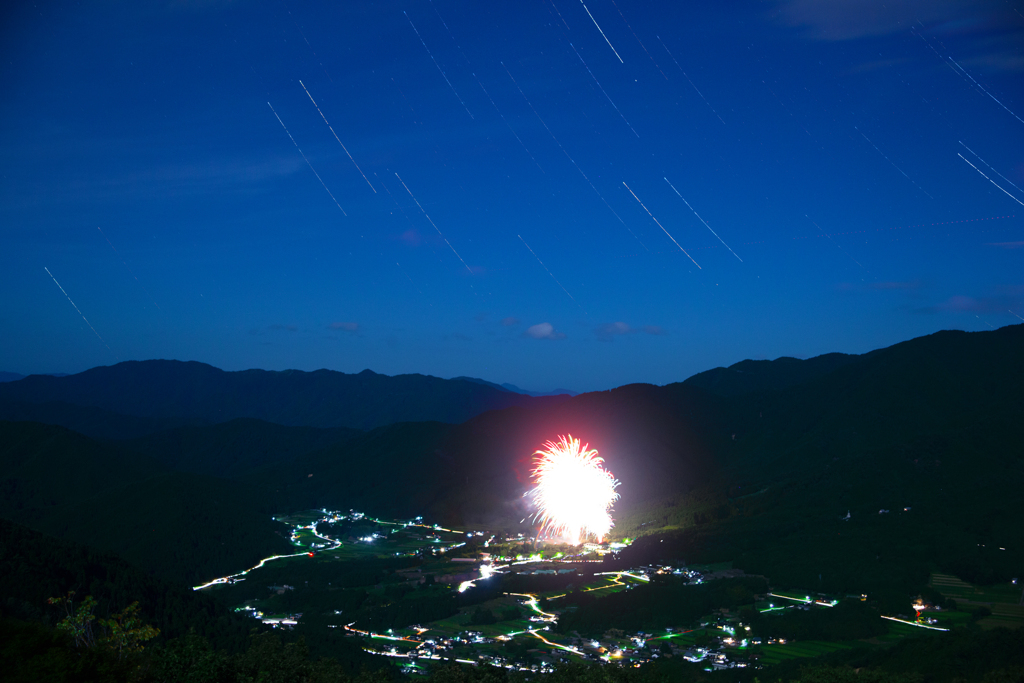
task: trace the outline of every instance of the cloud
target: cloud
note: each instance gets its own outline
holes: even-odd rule
[[[520,324],[520,319],[513,317],[507,317],[501,320],[501,325],[507,327],[515,326]]]
[[[1005,249],[1016,249],[1024,247],[1024,241],[1018,241],[1014,242],[989,243],[985,243],[986,246],[992,246],[999,247]]]
[[[355,333],[359,331],[360,325],[354,322],[333,322],[326,326],[328,330],[343,331],[351,333]]]
[[[528,336],[535,339],[546,339],[557,340],[566,338],[565,334],[556,331],[551,323],[545,322],[531,326],[524,332],[524,336]]]
[[[656,336],[661,336],[667,334],[663,328],[659,326],[649,325],[634,328],[624,322],[620,322],[607,323],[599,326],[594,329],[594,333],[600,341],[610,341],[618,336],[641,333]]]
[[[298,327],[293,325],[274,324],[269,326],[268,325],[268,329],[280,331],[284,331],[295,332],[298,330]]]

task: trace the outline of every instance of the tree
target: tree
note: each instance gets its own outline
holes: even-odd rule
[[[51,605],[58,605],[63,608],[65,616],[57,625],[57,629],[67,633],[71,636],[76,647],[92,648],[99,646],[114,652],[120,660],[143,649],[143,643],[159,635],[159,629],[143,622],[139,614],[139,603],[134,602],[110,619],[97,619],[94,613],[97,602],[91,595],[85,597],[76,608],[74,601],[75,591],[69,591],[66,595],[56,598],[48,598],[47,603]],[[99,625],[101,632],[99,637],[93,627],[94,623]]]
[[[135,601],[111,619],[100,619],[99,623],[106,629],[107,633],[101,640],[102,644],[117,654],[118,659],[123,659],[130,654],[140,652],[143,648],[143,643],[156,637],[159,633],[159,629],[143,622],[139,615],[139,603]]]
[[[65,616],[57,625],[58,630],[68,633],[72,638],[76,647],[93,647],[96,643],[95,635],[93,629],[93,623],[95,619],[93,612],[97,604],[95,599],[88,595],[76,609],[74,603],[75,591],[69,591],[66,595],[56,598],[47,598],[47,604],[58,605],[63,608]]]

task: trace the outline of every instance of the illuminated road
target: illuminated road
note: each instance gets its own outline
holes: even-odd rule
[[[250,568],[234,574],[218,578],[203,584],[193,587],[194,592],[216,585],[228,584],[243,577],[249,573],[262,567],[269,562],[276,560],[302,556],[311,554],[308,549],[297,553],[284,555],[276,555],[262,559],[259,563]],[[292,538],[294,538],[300,530],[309,530],[314,536],[334,545],[326,550],[332,550],[341,546],[341,542],[319,534],[316,530],[317,524],[328,521],[328,516],[307,525],[301,525],[293,527]]]

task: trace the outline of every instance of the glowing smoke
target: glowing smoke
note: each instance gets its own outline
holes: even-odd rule
[[[615,490],[620,482],[603,467],[603,458],[599,457],[596,450],[570,436],[560,436],[558,442],[549,441],[533,455],[538,457],[532,473],[536,487],[530,492],[539,508],[535,518],[541,522],[541,531],[549,536],[564,538],[573,544],[579,544],[583,538],[593,535],[601,542],[614,525],[609,511],[619,495]]]

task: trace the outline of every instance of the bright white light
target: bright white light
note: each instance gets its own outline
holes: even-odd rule
[[[614,525],[609,510],[619,496],[615,489],[620,483],[602,465],[603,461],[595,450],[568,435],[559,437],[559,443],[548,441],[544,449],[534,452],[538,459],[533,471],[536,487],[530,492],[539,508],[536,518],[541,521],[543,531],[553,536],[565,538],[575,545],[588,535],[594,535],[601,541]]]

